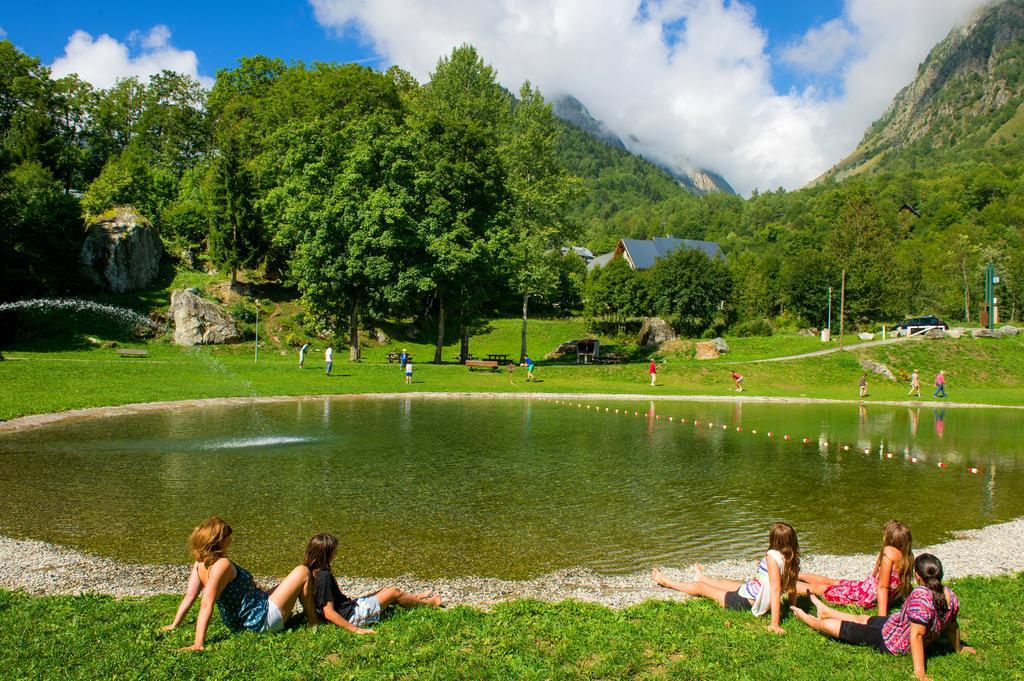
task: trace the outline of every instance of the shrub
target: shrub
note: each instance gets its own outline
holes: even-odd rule
[[[731,334],[739,337],[762,336],[770,336],[775,332],[770,321],[766,319],[755,319],[738,323],[732,327]]]

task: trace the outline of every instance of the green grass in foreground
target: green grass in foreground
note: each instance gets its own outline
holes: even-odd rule
[[[573,601],[551,604],[522,600],[496,606],[489,614],[465,606],[438,611],[397,611],[377,626],[377,636],[358,637],[332,626],[291,630],[279,635],[228,634],[215,614],[206,650],[197,654],[177,651],[192,641],[194,614],[180,630],[164,635],[158,628],[170,620],[178,600],[171,596],[120,600],[102,596],[36,597],[0,591],[0,665],[6,678],[238,678],[261,679],[324,678],[479,678],[518,679],[579,678],[895,679],[912,678],[910,656],[898,658],[824,639],[790,616],[783,620],[786,636],[777,637],[764,630],[765,622],[742,613],[726,612],[706,601],[677,602],[652,601],[620,611]],[[941,654],[930,656],[927,669],[934,679],[1024,679],[1024,574],[1013,577],[960,579],[951,583],[962,603],[960,622],[965,640],[980,651],[976,656]]]
[[[868,357],[884,362],[894,370],[921,370],[923,399],[930,400],[932,376],[941,368],[947,369],[949,401],[995,404],[1024,404],[1024,337],[998,339],[923,340],[799,360],[754,364],[745,363],[757,356],[781,356],[765,344],[773,339],[730,339],[735,351],[711,361],[696,361],[682,354],[666,356],[658,371],[658,386],[651,389],[644,359],[623,365],[586,366],[569,363],[538,362],[537,384],[525,384],[525,369],[472,372],[457,364],[433,365],[417,361],[413,385],[405,386],[399,366],[369,359],[350,364],[339,350],[332,377],[323,376],[321,351],[310,355],[304,372],[297,369],[297,354],[263,349],[258,366],[253,360],[252,346],[209,347],[186,350],[160,342],[143,343],[151,355],[144,359],[119,358],[114,350],[97,348],[42,352],[20,350],[5,353],[9,361],[0,362],[0,419],[79,408],[143,402],[220,397],[424,391],[624,393],[735,396],[729,374],[734,367],[746,376],[744,396],[766,396],[857,399],[858,357]],[[871,376],[869,400],[906,400],[908,385]],[[505,342],[492,339],[474,346],[476,352],[516,351]],[[562,322],[552,322],[555,332],[539,321],[531,326],[550,338],[567,335]],[[775,337],[787,352],[807,340]]]

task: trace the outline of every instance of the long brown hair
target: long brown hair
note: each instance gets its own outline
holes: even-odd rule
[[[207,566],[224,556],[228,541],[232,534],[232,528],[224,520],[217,516],[212,516],[193,528],[189,537],[188,544],[190,551],[195,560],[201,562]]]
[[[788,523],[776,522],[771,527],[769,535],[769,549],[777,550],[785,557],[785,562],[781,576],[781,592],[791,592],[795,591],[799,573],[800,555],[798,540],[795,530]]]
[[[314,575],[322,570],[329,570],[338,545],[338,541],[336,537],[328,533],[319,533],[310,539],[306,548],[303,563]]]
[[[943,567],[938,558],[931,554],[926,553],[917,557],[915,561],[915,570],[925,586],[931,591],[933,604],[940,616],[945,614],[949,606],[945,593],[945,588],[942,583],[943,573]]]
[[[914,557],[912,551],[912,539],[911,530],[897,520],[890,520],[883,526],[884,536],[883,547],[878,556],[873,573],[877,578],[885,552],[886,547],[891,546],[899,550],[901,554],[899,562],[893,566],[899,576],[899,585],[895,595],[904,600],[913,588]]]

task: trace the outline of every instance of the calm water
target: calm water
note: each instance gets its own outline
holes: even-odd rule
[[[410,573],[429,578],[471,574],[521,578],[575,565],[607,573],[631,572],[654,565],[755,557],[763,550],[768,523],[781,518],[796,526],[805,553],[877,551],[881,523],[894,516],[911,525],[917,545],[942,540],[952,531],[1024,516],[1024,414],[1015,411],[844,406],[594,402],[582,406],[513,400],[320,400],[179,410],[95,419],[0,436],[0,534],[49,540],[116,557],[145,562],[186,562],[185,540],[191,527],[208,515],[221,514],[235,527],[234,559],[261,573],[280,573],[300,561],[305,542],[316,531],[330,531],[342,538],[336,572],[379,577]]]

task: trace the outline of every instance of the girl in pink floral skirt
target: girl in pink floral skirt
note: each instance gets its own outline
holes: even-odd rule
[[[886,616],[891,602],[905,599],[913,587],[913,575],[914,557],[911,550],[912,538],[910,530],[897,520],[891,520],[884,525],[884,545],[878,556],[873,572],[862,580],[839,580],[815,574],[799,573],[798,592],[802,595],[813,593],[834,604],[854,605],[864,608],[878,607],[878,616]]]

